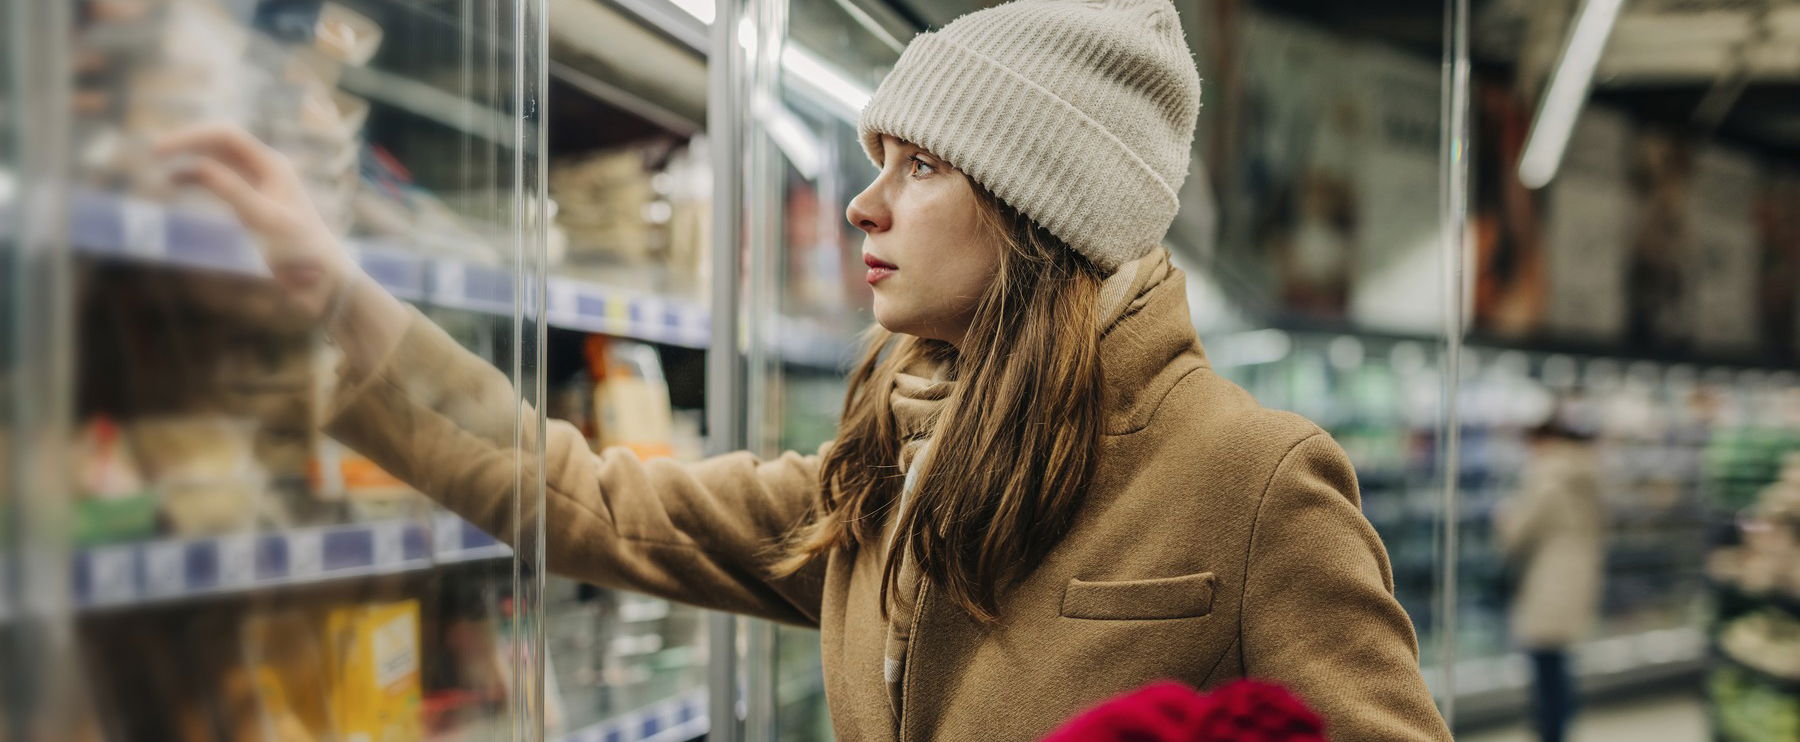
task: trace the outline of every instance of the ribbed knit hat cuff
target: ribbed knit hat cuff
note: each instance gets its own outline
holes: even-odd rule
[[[1063,98],[980,53],[934,32],[917,35],[862,112],[859,128],[864,149],[878,169],[882,164],[881,133],[911,142],[940,157],[1110,273],[1125,262],[1142,256],[1158,245],[1179,207],[1177,192],[1111,132]],[[1075,178],[1102,182],[1073,183]]]

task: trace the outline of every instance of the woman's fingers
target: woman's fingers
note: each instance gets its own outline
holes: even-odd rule
[[[256,186],[266,187],[279,174],[282,164],[279,155],[237,125],[215,123],[195,126],[172,133],[159,140],[152,150],[159,155],[170,155],[188,153],[210,156],[236,170],[242,179]]]
[[[273,203],[259,192],[237,172],[213,159],[199,159],[190,168],[176,175],[178,179],[196,183],[204,187],[226,203],[246,226],[256,230],[271,227],[279,216]]]

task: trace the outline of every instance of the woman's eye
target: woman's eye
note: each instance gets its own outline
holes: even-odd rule
[[[930,164],[915,156],[908,158],[914,165],[912,172],[914,176],[920,175],[919,167],[927,168],[927,175],[931,172],[935,172],[935,168]]]

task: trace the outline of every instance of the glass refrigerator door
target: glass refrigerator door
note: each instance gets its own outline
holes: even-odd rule
[[[745,28],[754,29],[754,42],[746,45],[744,156],[747,261],[743,321],[749,341],[746,405],[747,448],[766,456],[789,450],[811,452],[835,436],[846,387],[846,375],[860,349],[859,334],[873,323],[862,255],[863,233],[845,219],[847,203],[878,174],[858,141],[855,123],[861,108],[914,31],[878,4],[813,0],[753,0],[745,5]],[[825,707],[817,631],[757,622],[746,627],[747,740],[821,740],[831,738],[830,720]]]
[[[1189,280],[1190,308],[1213,367],[1245,387],[1265,406],[1298,412],[1330,432],[1356,467],[1361,509],[1386,548],[1396,598],[1413,622],[1425,678],[1446,717],[1454,721],[1456,702],[1468,689],[1466,605],[1456,584],[1459,552],[1487,526],[1458,512],[1459,370],[1464,366],[1461,267],[1465,239],[1467,2],[1415,3],[1363,15],[1324,5],[1261,0],[1247,3],[1206,3],[1185,18],[1206,90],[1195,152],[1196,158],[1169,241]]]
[[[537,739],[565,713],[544,687],[540,533],[545,214],[540,126],[544,13],[539,0],[420,3],[403,0],[31,0],[7,3],[0,206],[4,259],[6,500],[1,508],[7,740],[348,740],[381,741]]]

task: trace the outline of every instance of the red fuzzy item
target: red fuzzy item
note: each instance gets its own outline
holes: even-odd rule
[[[1240,679],[1204,695],[1173,681],[1158,682],[1104,702],[1075,717],[1048,736],[1041,742],[1325,742],[1322,720],[1296,697],[1276,684]]]

